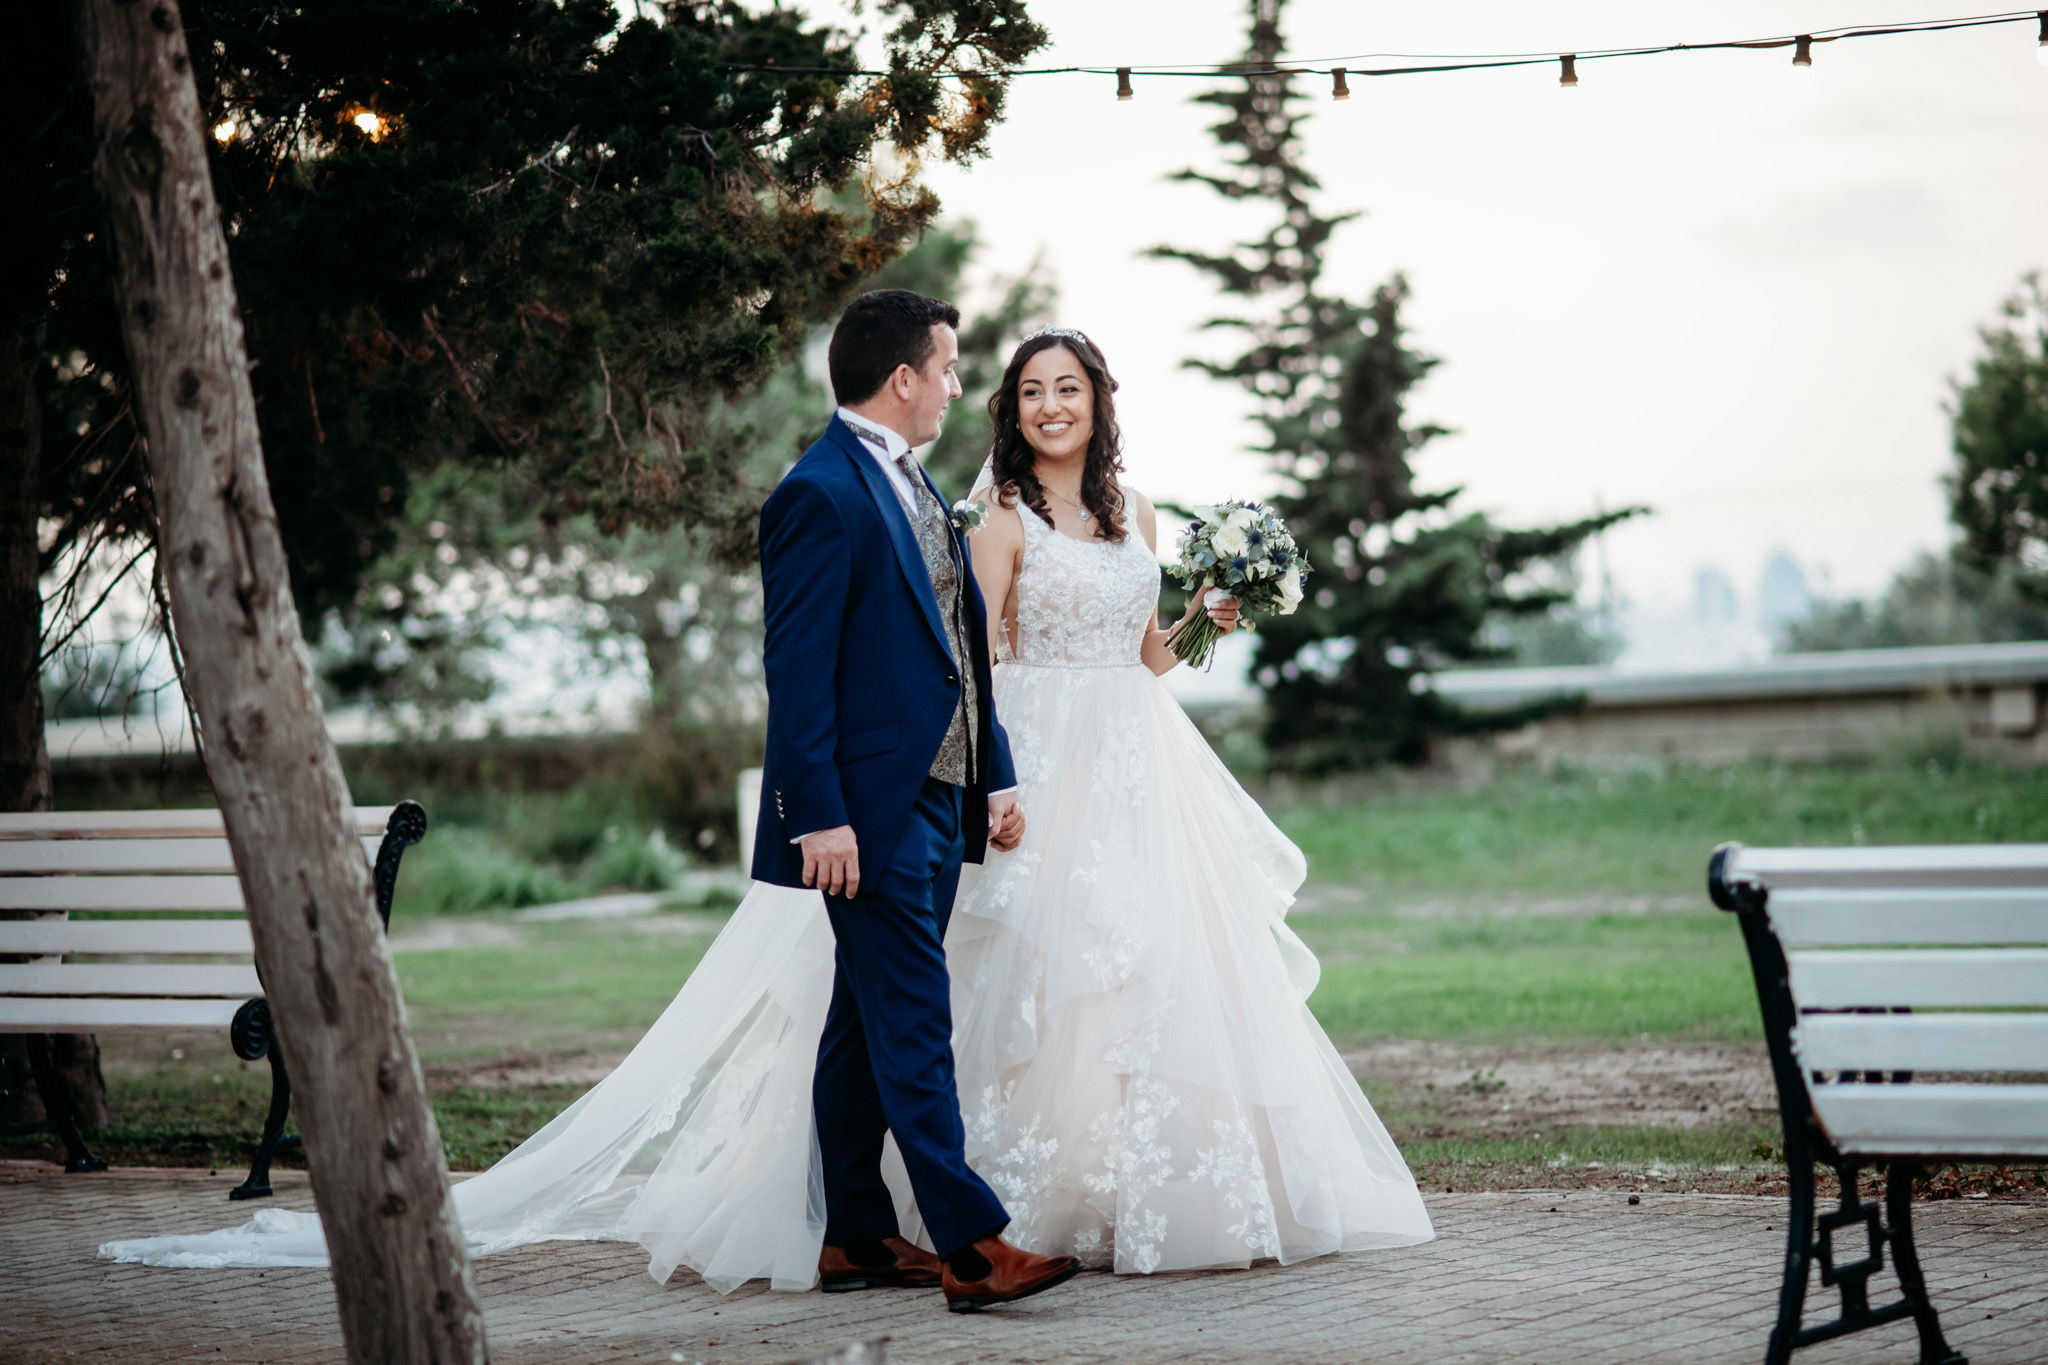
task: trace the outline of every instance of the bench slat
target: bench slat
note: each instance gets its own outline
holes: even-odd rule
[[[1897,951],[1852,950],[1788,952],[1792,998],[1800,1008],[1839,1008],[1881,1006],[2048,1006],[2048,949],[1925,949]]]
[[[264,993],[253,965],[240,964],[229,965],[86,963],[0,964],[0,996],[78,996],[251,997]]]
[[[95,1032],[126,1028],[226,1028],[242,1003],[234,1000],[156,999],[79,999],[19,997],[0,997],[0,1033],[45,1032]]]
[[[1770,921],[1782,943],[1828,945],[1873,944],[2048,944],[2048,888],[1985,888],[1933,890],[1794,889],[1772,891],[1767,905]]]
[[[2048,1015],[1918,1015],[1811,1015],[1802,1018],[1795,1032],[1795,1044],[1802,1066],[1822,1070],[2048,1071]]]
[[[2048,886],[2048,844],[1987,844],[1973,845],[1806,848],[1740,848],[1726,871],[1731,880],[1760,880],[1775,893],[1786,888],[1815,886],[1872,887]]]
[[[194,920],[44,921],[0,921],[0,953],[42,955],[69,953],[122,954],[252,954],[254,945],[247,920]]]
[[[1832,1141],[1845,1153],[1863,1155],[2048,1156],[2048,1085],[1890,1084],[1849,1084],[1810,1086],[1816,1114]]]
[[[0,841],[0,873],[198,873],[231,874],[235,871],[227,839],[167,838],[163,839]],[[374,858],[380,840],[368,837],[361,841],[367,856]]]
[[[133,911],[138,910],[200,910],[243,911],[245,907],[239,881],[235,876],[186,875],[163,877],[69,875],[40,877],[0,877],[0,909]]]
[[[225,835],[224,821],[216,808],[174,810],[72,811],[0,814],[0,840],[108,839],[199,837]],[[381,834],[394,808],[390,806],[354,807],[352,817],[359,834]]]

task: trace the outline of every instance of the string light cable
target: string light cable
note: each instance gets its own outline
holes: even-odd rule
[[[1858,39],[1888,37],[2034,22],[2040,24],[2037,48],[2040,61],[2048,66],[2048,10],[2025,10],[1864,26],[1849,26],[1776,36],[1626,47],[1562,49],[1539,52],[1439,54],[1374,53],[1311,59],[1280,58],[1268,63],[1071,65],[1055,67],[940,69],[924,73],[936,77],[969,80],[1064,75],[1112,76],[1116,81],[1116,99],[1133,100],[1136,79],[1320,76],[1331,78],[1333,99],[1349,100],[1351,78],[1382,78],[1549,65],[1557,65],[1562,87],[1576,87],[1581,62],[1642,58],[1690,52],[1793,49],[1792,68],[1802,74],[1811,70],[1815,45]],[[894,73],[885,70],[726,63],[719,68],[730,73],[761,71],[792,75],[885,78]]]

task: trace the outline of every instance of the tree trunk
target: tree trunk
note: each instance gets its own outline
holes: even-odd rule
[[[0,338],[0,812],[48,811],[52,799],[39,670],[41,619],[38,519],[40,504],[40,405],[34,378],[39,349],[31,326],[11,320]],[[109,1118],[97,1042],[91,1035],[56,1035],[51,1040],[58,1085],[68,1090],[82,1126],[103,1127]],[[29,1122],[43,1115],[36,1087],[22,1083],[28,1076],[27,1047],[22,1035],[0,1035],[0,1122]],[[33,297],[32,288],[10,289],[6,297]]]
[[[249,909],[257,958],[297,1101],[349,1356],[359,1363],[485,1361],[482,1322],[437,1133],[374,906],[368,863],[348,817],[349,794],[318,708],[260,448],[244,339],[206,157],[204,126],[175,0],[75,0],[94,110],[96,179],[111,231],[116,290],[160,515],[159,551],[207,760]]]
[[[41,617],[38,518],[40,503],[40,412],[34,377],[38,348],[32,329],[11,318],[0,338],[0,812],[47,811],[52,801],[39,668]]]

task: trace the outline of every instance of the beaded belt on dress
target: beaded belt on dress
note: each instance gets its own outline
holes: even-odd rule
[[[1036,668],[1082,670],[1103,670],[1145,666],[1141,660],[1131,660],[1120,663],[1074,663],[1043,661],[1010,658],[999,661],[1002,666],[1015,666]]]

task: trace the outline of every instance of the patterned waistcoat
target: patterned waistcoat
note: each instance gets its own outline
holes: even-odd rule
[[[968,647],[967,606],[963,566],[944,511],[908,454],[897,460],[910,479],[917,508],[911,517],[945,628],[946,641],[954,661],[960,699],[929,774],[934,779],[965,786],[977,767],[973,744],[978,701],[971,653]]]

